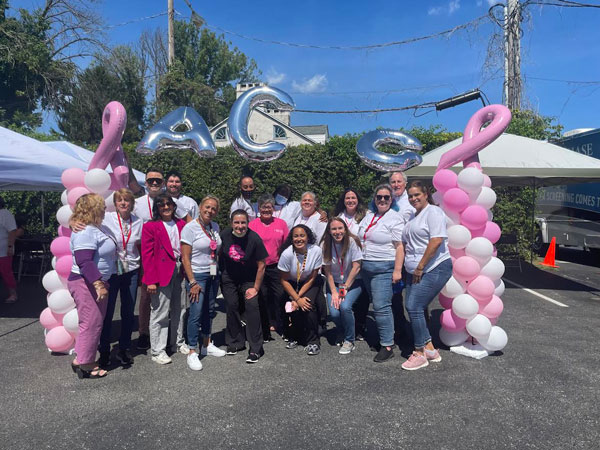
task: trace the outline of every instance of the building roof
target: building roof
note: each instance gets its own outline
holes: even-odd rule
[[[292,126],[292,128],[301,133],[305,135],[318,135],[322,134],[329,135],[328,130],[328,125],[308,125],[306,126]]]

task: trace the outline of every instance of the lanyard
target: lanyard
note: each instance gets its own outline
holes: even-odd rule
[[[217,246],[217,242],[213,235],[212,224],[210,226],[210,235],[209,233],[206,229],[203,223],[200,219],[197,219],[197,220],[201,227],[204,232],[209,239],[210,241],[209,245],[211,250],[211,260],[215,260]]]
[[[340,277],[343,284],[344,278],[344,274],[343,259],[339,257],[337,249],[337,244],[334,242],[333,241],[333,246],[335,251],[336,257],[339,263],[340,269]]]
[[[118,212],[117,215],[121,231],[123,244],[123,250],[126,254],[127,250],[127,245],[130,239],[132,232],[132,219],[130,218],[129,224],[129,228],[128,232],[127,239],[125,239],[125,233],[124,233],[120,215]]]
[[[296,293],[298,293],[300,288],[300,280],[301,276],[305,269],[307,258],[308,260],[308,248],[304,257],[303,262],[301,268],[297,256],[296,252],[294,250],[294,254],[296,257],[297,270],[296,281],[297,281],[296,286]]]
[[[342,215],[342,217],[348,228],[349,229],[350,229],[352,224],[354,221],[354,216],[351,217],[349,221],[347,220],[346,219],[347,216],[345,212]]]
[[[152,208],[150,204],[150,198],[148,194],[147,197],[147,201],[149,212],[150,219],[152,219],[153,215],[152,212]]]
[[[374,223],[373,223],[375,219],[376,215],[375,213],[369,225],[365,231],[363,236],[363,240],[366,240],[366,236],[368,231],[372,228],[376,226],[379,221],[387,212],[387,211],[380,215],[376,222]]]

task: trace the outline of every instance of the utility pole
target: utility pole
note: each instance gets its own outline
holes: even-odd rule
[[[505,24],[504,31],[505,43],[504,48],[505,52],[505,76],[503,90],[504,103],[510,110],[517,110],[521,108],[522,85],[520,65],[521,60],[520,49],[520,40],[521,6],[518,0],[508,0],[505,9]]]
[[[174,37],[174,0],[168,0],[168,63],[170,67],[173,63],[175,54]]]

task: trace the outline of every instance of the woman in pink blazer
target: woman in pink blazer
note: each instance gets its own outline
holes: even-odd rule
[[[171,358],[166,353],[169,328],[169,321],[171,325],[170,341],[171,345],[175,345],[179,326],[181,307],[182,285],[182,275],[180,257],[180,233],[186,222],[173,216],[177,206],[172,198],[165,194],[161,194],[156,197],[153,207],[153,219],[143,225],[141,246],[142,250],[142,263],[144,271],[143,280],[151,297],[150,336],[152,360],[160,364],[167,364],[171,362]]]

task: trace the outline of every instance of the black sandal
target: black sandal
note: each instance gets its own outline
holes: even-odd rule
[[[75,364],[73,361],[71,364],[71,368],[73,372],[73,373],[77,373],[77,371],[79,368],[80,367],[79,364]]]
[[[79,366],[75,369],[79,379],[89,378],[90,379],[102,378],[106,376],[108,372],[98,366],[92,369],[88,370],[82,368]],[[105,372],[102,374],[100,373]]]

